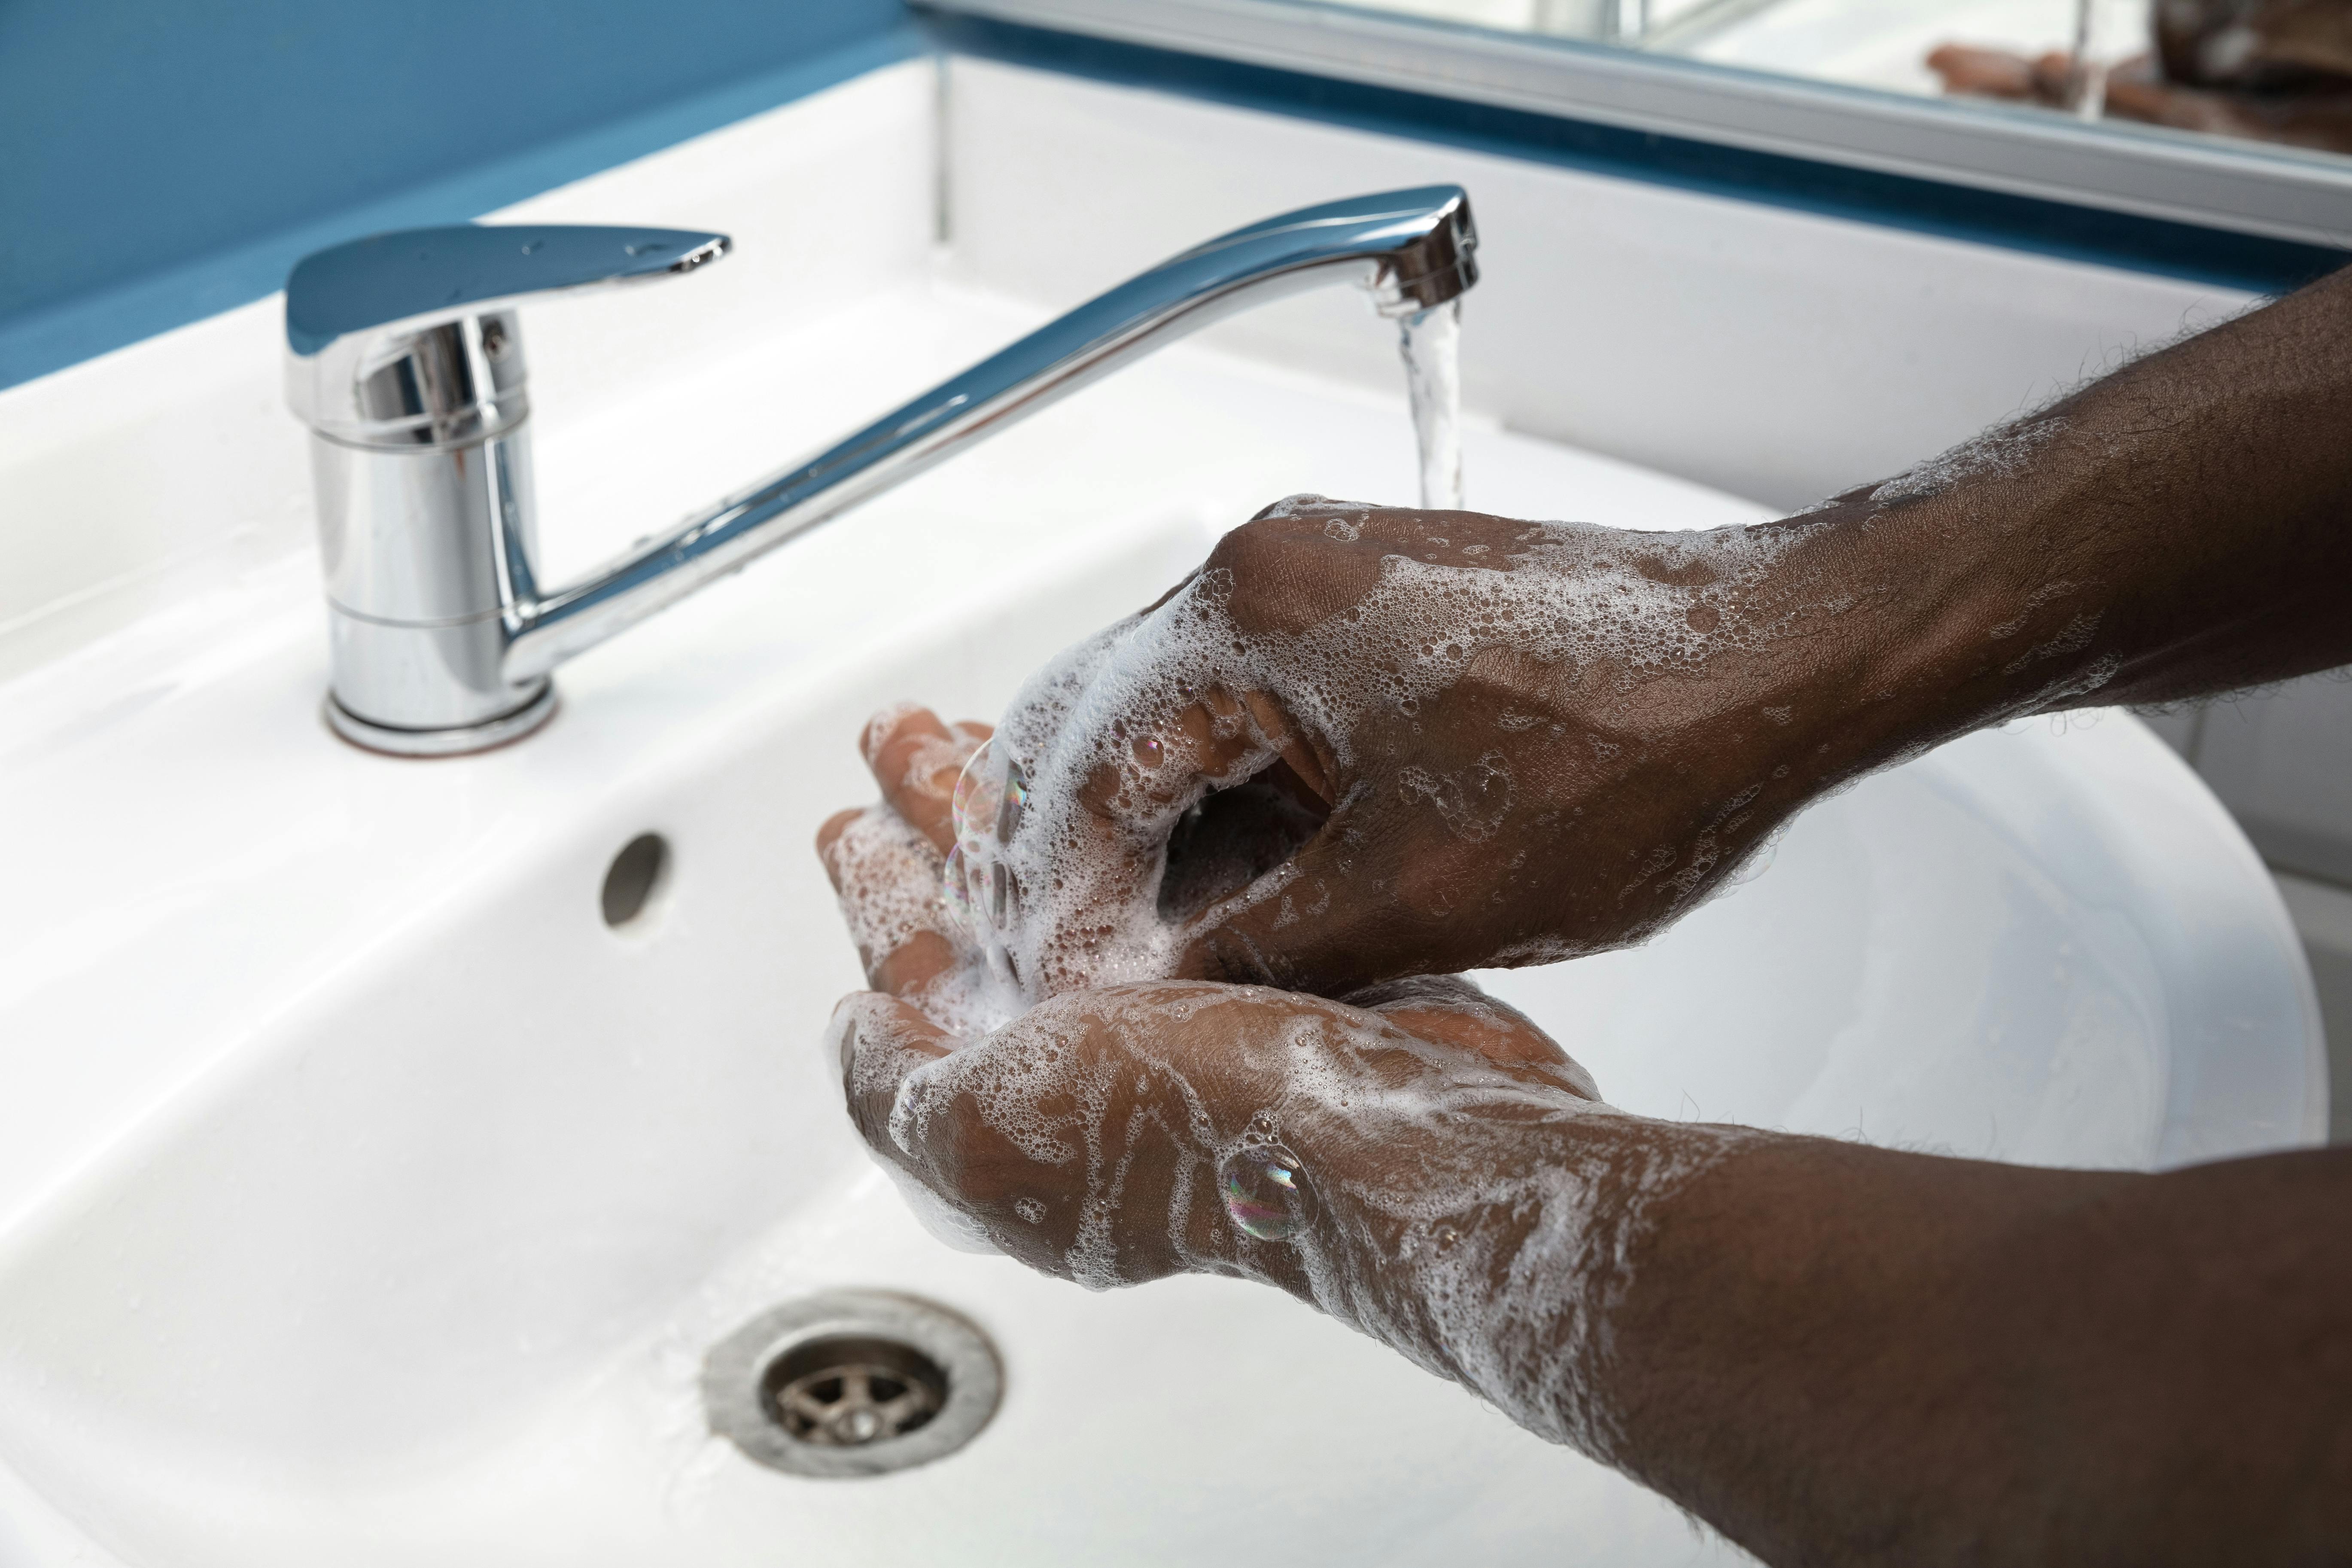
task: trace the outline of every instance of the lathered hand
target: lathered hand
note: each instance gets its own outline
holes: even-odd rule
[[[940,880],[944,858],[956,841],[950,810],[955,779],[991,732],[987,725],[970,721],[949,724],[926,709],[908,704],[877,713],[861,734],[860,750],[884,797],[878,805],[839,812],[820,828],[816,847],[835,890],[870,984],[877,991],[926,1014],[938,1041],[976,1032],[969,992],[958,987],[975,960],[944,910]],[[1520,1016],[1455,975],[1402,980],[1370,988],[1349,1000],[1425,1039],[1469,1050],[1499,1062],[1547,1064],[1563,1070],[1575,1091],[1591,1099],[1591,1084],[1550,1040]]]
[[[1030,806],[1005,854],[1022,893],[1020,939],[1033,994],[1173,973],[1336,994],[1397,974],[1549,961],[1642,940],[1700,900],[1853,755],[1820,743],[1825,717],[1865,698],[1874,661],[1837,618],[1854,595],[1822,591],[1822,564],[1794,559],[1807,530],[1766,528],[1659,534],[1297,498],[1274,506],[1222,541],[1202,569],[1154,608],[1073,651],[1024,690],[998,740],[1024,773]]]
[[[868,960],[887,988],[845,998],[832,1024],[852,1119],[872,1149],[1005,1253],[1036,1268],[1100,1289],[1187,1272],[1225,1273],[1276,1284],[1488,1395],[1535,1431],[1603,1452],[1610,1422],[1592,1406],[1589,1306],[1556,1287],[1586,1261],[1622,1255],[1654,1200],[1746,1136],[1731,1130],[1664,1129],[1601,1105],[1591,1079],[1529,1021],[1457,977],[1423,977],[1379,985],[1344,1003],[1255,987],[1173,980],[1062,994],[985,1035],[961,1037],[941,1018],[954,1008],[919,938]],[[922,891],[923,861],[851,825],[829,832],[825,849],[853,924],[873,926],[858,900],[904,905],[884,884],[897,875]]]
[[[1591,1080],[1525,1018],[1455,978],[1400,982],[1352,1005],[1262,988],[1175,981],[1065,994],[984,1037],[961,1041],[911,1003],[866,992],[844,1001],[834,1021],[853,1118],[873,1149],[980,1224],[1001,1250],[1047,1272],[1101,1288],[1201,1270],[1253,1275],[1308,1294],[1315,1250],[1270,1244],[1297,1240],[1322,1205],[1359,1205],[1431,1180],[1424,1163],[1438,1158],[1474,1186],[1480,1177],[1443,1129],[1494,1118],[1517,1122],[1601,1114]],[[1319,1151],[1313,1173],[1297,1173],[1291,1144]],[[1289,1184],[1266,1169],[1288,1158]],[[1259,1207],[1237,1216],[1226,1197]]]

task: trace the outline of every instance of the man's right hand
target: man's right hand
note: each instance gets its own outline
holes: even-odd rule
[[[1641,941],[1701,900],[1852,757],[1813,739],[1820,723],[1860,699],[1874,661],[1853,619],[1817,593],[1821,572],[1782,569],[1803,526],[1658,534],[1307,499],[1281,502],[1224,538],[1202,570],[1150,610],[1068,655],[1024,690],[998,738],[1024,773],[1029,804],[1006,858],[1017,873],[1032,994],[1172,974],[1337,994],[1393,976],[1554,960]]]

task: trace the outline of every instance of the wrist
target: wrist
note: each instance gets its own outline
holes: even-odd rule
[[[1785,556],[1749,613],[1768,623],[1764,714],[1787,714],[1772,769],[1791,810],[1832,788],[1991,722],[2074,704],[2101,686],[2115,668],[2091,644],[2100,618],[2096,581],[2055,570],[2046,559],[2020,565],[2017,538],[2041,532],[2033,519],[1982,487],[1910,496],[1897,480],[1835,501],[1817,512],[1768,527],[1794,531]]]
[[[1624,1442],[1606,1350],[1650,1231],[1678,1193],[1752,1135],[1738,1129],[1665,1126],[1561,1094],[1558,1104],[1531,1121],[1526,1105],[1493,1106],[1384,1130],[1373,1142],[1354,1128],[1339,1139],[1339,1163],[1324,1160],[1325,1139],[1306,1131],[1298,1159],[1318,1194],[1316,1216],[1297,1242],[1291,1293],[1489,1401],[1522,1427],[1608,1462],[1619,1457]]]

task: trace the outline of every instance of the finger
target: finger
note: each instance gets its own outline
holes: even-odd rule
[[[840,892],[841,881],[835,864],[835,847],[844,833],[864,814],[864,808],[847,808],[828,818],[820,827],[815,839],[816,851],[836,893]]]
[[[1338,766],[1327,742],[1295,724],[1272,693],[1252,690],[1243,696],[1261,732],[1273,744],[1286,773],[1326,815],[1338,804]]]
[[[888,805],[927,837],[943,857],[956,842],[951,805],[956,783],[969,759],[991,732],[988,726],[969,721],[950,727],[929,710],[911,704],[883,711],[869,721],[861,738],[861,750]]]
[[[841,1065],[845,1092],[852,1122],[876,1152],[910,1168],[910,1151],[893,1135],[892,1125],[907,1077],[949,1054],[952,1042],[947,1032],[911,1005],[871,992],[852,994],[836,1005],[829,1033]]]
[[[1500,1063],[1564,1063],[1570,1056],[1524,1012],[1486,994],[1464,975],[1411,975],[1403,980],[1387,980],[1342,997],[1344,1003],[1387,1019],[1401,1029],[1445,1047],[1458,1047]]]
[[[1600,1094],[1591,1075],[1530,1018],[1460,975],[1412,977],[1381,983],[1348,994],[1346,1004],[1370,1011],[1424,1040],[1476,1053],[1499,1065],[1523,1064],[1555,1069],[1556,1079],[1581,1097],[1598,1100]]]
[[[876,989],[900,999],[918,999],[928,994],[939,980],[959,968],[963,959],[962,949],[942,932],[926,930],[916,932],[868,965],[868,982]]]
[[[940,857],[929,842],[885,805],[837,815],[819,833],[819,851],[871,985],[898,997],[914,997],[959,964],[962,952],[950,929],[941,898]]]

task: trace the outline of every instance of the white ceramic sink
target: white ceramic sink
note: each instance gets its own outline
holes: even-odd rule
[[[342,746],[318,720],[324,674],[312,562],[296,560],[0,691],[0,799],[13,829],[0,955],[0,1563],[221,1565],[1192,1563],[1680,1562],[1731,1556],[1648,1496],[1271,1291],[1194,1279],[1099,1297],[929,1241],[855,1142],[817,1034],[856,972],[808,841],[827,812],[868,796],[849,742],[869,710],[902,696],[987,716],[1058,646],[1158,594],[1222,529],[1287,489],[1398,499],[1412,482],[1402,405],[1185,350],[1118,378],[566,668],[564,714],[523,746],[451,763],[392,762]],[[2315,1140],[2323,1099],[2308,977],[2267,877],[2217,804],[2135,720],[2111,713],[2094,725],[1977,737],[1865,784],[1802,820],[1766,874],[1643,951],[1499,979],[1633,1108],[2050,1162],[2143,1166]],[[1003,1411],[970,1448],[922,1470],[858,1481],[796,1479],[755,1468],[705,1429],[695,1383],[707,1348],[768,1305],[838,1285],[909,1290],[964,1312],[996,1342],[1008,1375]],[[662,472],[609,471],[619,444],[593,419],[541,437],[551,532],[572,502],[580,556],[674,482],[681,505],[779,456],[772,342],[623,406]],[[914,285],[808,329],[786,358],[856,366],[797,415],[804,439],[1013,334],[1024,318],[986,301]],[[1759,508],[1480,427],[1467,442],[1475,504],[1659,527],[1747,521]],[[673,872],[644,919],[608,930],[597,895],[611,857],[643,831],[669,841]],[[660,426],[677,406],[743,409],[734,424]]]

